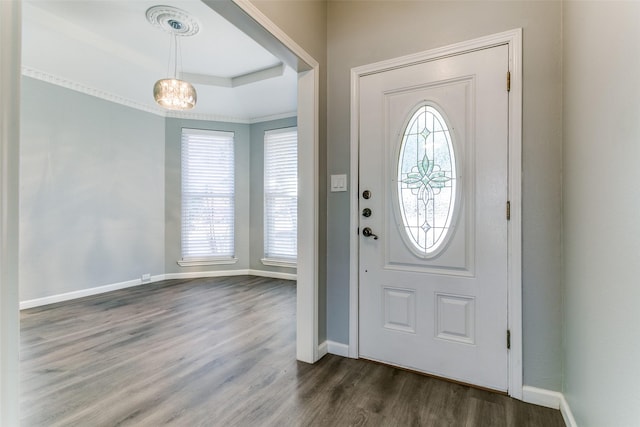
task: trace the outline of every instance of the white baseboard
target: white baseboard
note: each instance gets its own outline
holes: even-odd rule
[[[67,301],[80,298],[104,293],[121,289],[133,287],[165,279],[162,274],[157,276],[151,276],[151,280],[143,283],[141,279],[137,279],[110,284],[96,287],[79,290],[45,297],[22,301],[20,303],[20,310],[37,307],[50,304]]]
[[[332,354],[344,357],[348,357],[348,349],[349,349],[348,345],[343,344],[328,340],[326,340],[318,346],[318,359],[322,358],[325,354]]]
[[[577,427],[577,424],[569,405],[564,395],[562,397],[560,404],[560,411],[567,427]]]
[[[279,279],[292,280],[296,280],[295,274],[248,269],[242,270],[228,270],[212,271],[192,272],[170,273],[151,276],[151,280],[143,282],[141,279],[136,279],[90,288],[23,301],[20,302],[20,310],[42,306],[55,303],[67,301],[80,298],[151,283],[163,280],[214,277],[249,275]]]
[[[296,280],[296,274],[250,269],[242,269],[240,270],[230,270],[208,271],[191,272],[169,273],[164,275],[164,279],[186,279],[193,278],[218,277],[248,275],[288,280]]]
[[[560,392],[552,391],[530,386],[523,386],[522,400],[525,402],[560,410],[567,427],[577,427],[576,422],[565,396]]]
[[[530,386],[523,386],[522,401],[554,409],[560,409],[560,402],[563,397],[562,393]]]
[[[326,341],[327,345],[327,349],[328,353],[344,357],[348,357],[349,351],[349,346],[345,344],[340,343],[328,340]]]
[[[327,341],[325,341],[319,345],[318,348],[318,360],[325,356],[327,353],[328,355],[328,345]]]
[[[297,280],[297,274],[293,273],[276,272],[250,269],[249,272],[250,275],[279,279],[288,280]]]
[[[242,269],[240,270],[229,270],[207,271],[184,272],[174,273],[167,273],[163,275],[165,280],[176,279],[206,278],[209,277],[223,277],[232,276],[249,275],[249,269]]]

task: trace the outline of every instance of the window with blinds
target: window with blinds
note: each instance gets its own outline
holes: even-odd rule
[[[267,265],[295,266],[297,255],[297,191],[298,187],[297,170],[297,128],[286,128],[265,132],[264,151],[264,256],[263,263]]]
[[[224,260],[233,260],[235,254],[234,235],[234,132],[228,132],[188,129],[182,130],[182,160],[182,260],[189,262]]]

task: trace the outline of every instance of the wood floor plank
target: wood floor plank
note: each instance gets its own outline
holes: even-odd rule
[[[366,361],[328,355],[314,365],[295,361],[295,282],[247,276],[166,281],[21,311],[21,426],[320,426],[564,426],[558,411],[526,404],[504,396]]]

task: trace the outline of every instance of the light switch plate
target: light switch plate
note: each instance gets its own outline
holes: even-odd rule
[[[346,192],[347,190],[347,175],[345,174],[340,174],[338,175],[331,175],[331,182],[330,191],[333,192]]]

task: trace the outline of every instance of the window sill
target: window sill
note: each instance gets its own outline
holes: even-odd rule
[[[238,259],[234,257],[234,258],[205,259],[182,260],[178,260],[177,264],[183,267],[200,266],[219,265],[223,265],[234,264],[238,262]]]
[[[264,258],[262,259],[261,260],[262,264],[266,266],[282,267],[289,268],[297,268],[297,263],[296,261],[292,261],[277,259]]]

